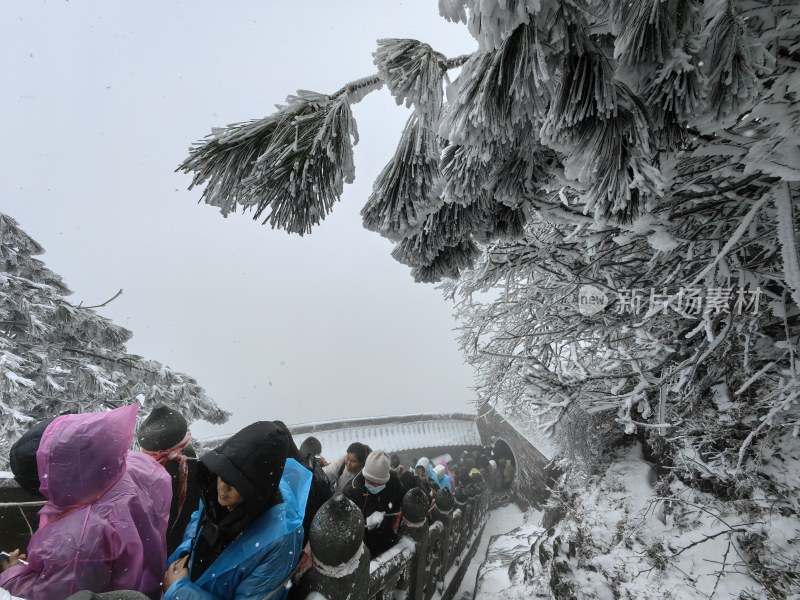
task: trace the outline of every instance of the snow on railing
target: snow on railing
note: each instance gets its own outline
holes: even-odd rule
[[[357,418],[288,425],[298,447],[307,436],[315,436],[321,443],[324,456],[331,460],[344,454],[351,441],[358,441],[374,448],[380,448],[388,452],[400,452],[428,448],[448,448],[481,445],[481,439],[474,416],[460,413],[422,414]],[[195,450],[213,448],[227,439],[229,434],[195,440]]]
[[[404,498],[400,541],[387,551],[368,562],[361,556],[358,566],[345,573],[328,573],[313,566],[299,582],[298,597],[317,598],[321,595],[330,600],[387,598],[400,597],[410,600],[452,599],[479,544],[487,516],[490,492],[470,485],[467,499],[454,508],[449,506],[429,506],[431,500],[419,489],[411,489]],[[341,541],[341,548],[325,547],[325,552],[347,562],[353,548],[362,548],[363,519],[352,519],[352,511],[358,509],[338,493],[329,503],[331,508],[321,507],[311,531],[311,551],[316,556],[315,546],[324,542],[331,543],[331,538],[314,535],[323,522],[328,529],[338,531],[337,539]],[[339,549],[346,553],[340,556]]]

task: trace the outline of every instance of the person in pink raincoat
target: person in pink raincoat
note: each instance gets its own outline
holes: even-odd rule
[[[172,493],[170,476],[156,461],[142,453],[129,451],[134,432],[138,404],[134,404],[103,413],[70,414],[56,418],[44,430],[36,452],[40,492],[48,502],[40,512],[40,526],[31,539],[27,554],[28,564],[15,564],[0,574],[0,587],[27,600],[52,600],[64,598],[80,590],[99,592],[118,590],[137,590],[156,600],[160,597],[160,589],[166,558],[166,532]]]

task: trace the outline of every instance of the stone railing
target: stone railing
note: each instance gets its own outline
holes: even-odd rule
[[[395,546],[372,560],[363,542],[364,520],[358,508],[341,494],[336,495],[322,507],[315,517],[310,531],[310,543],[314,559],[313,566],[300,581],[292,596],[333,600],[390,600],[398,590],[409,600],[429,600],[435,595],[443,600],[451,600],[458,588],[479,544],[487,517],[490,493],[468,484],[465,491],[460,490],[453,496],[440,492],[431,510],[428,497],[417,487],[405,493],[402,508],[401,539]]]
[[[15,480],[5,477],[0,477],[0,550],[8,551],[17,548],[25,549],[33,533],[38,527],[39,520],[38,512],[44,504],[43,499],[30,494],[18,486]]]

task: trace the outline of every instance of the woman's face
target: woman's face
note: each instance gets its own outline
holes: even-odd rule
[[[225,483],[222,479],[218,477],[217,482],[218,502],[221,506],[225,507],[230,511],[242,504],[243,499],[236,488]]]
[[[358,460],[357,456],[353,453],[347,453],[346,456],[345,463],[347,471],[351,473],[355,473],[363,468],[363,464]]]
[[[417,469],[416,470],[418,477],[423,478],[425,477],[425,471],[424,467],[420,466],[419,466],[415,468]]]

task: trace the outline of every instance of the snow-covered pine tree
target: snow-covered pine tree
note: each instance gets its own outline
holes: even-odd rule
[[[8,448],[34,421],[64,413],[103,410],[138,401],[145,408],[164,402],[184,414],[189,422],[200,419],[215,423],[223,423],[229,415],[216,405],[194,378],[174,371],[158,362],[127,353],[125,344],[131,337],[131,332],[114,324],[91,309],[71,304],[64,298],[71,293],[61,278],[36,257],[44,252],[43,248],[20,228],[14,219],[0,212],[0,371],[0,470],[7,464]]]
[[[350,144],[357,142],[350,104],[385,84],[397,101],[415,109],[394,156],[379,176],[363,213],[365,226],[397,243],[392,256],[410,267],[416,281],[450,280],[445,291],[460,300],[464,349],[478,370],[481,402],[497,402],[550,429],[572,411],[606,414],[621,431],[642,433],[683,478],[737,498],[752,498],[756,509],[798,515],[798,498],[781,472],[783,460],[800,461],[800,262],[797,239],[800,223],[800,3],[763,0],[439,0],[440,14],[469,28],[479,47],[471,56],[448,59],[418,40],[381,40],[374,55],[379,74],[299,105],[296,98],[269,118],[220,130],[193,148],[181,168],[194,174],[193,186],[207,183],[202,199],[227,211],[252,209],[286,231],[306,233],[330,211],[353,174]],[[608,302],[603,311],[579,310],[580,290],[590,284]],[[762,567],[784,575],[798,565],[798,553]],[[443,95],[448,70],[461,66],[461,72]]]
[[[331,96],[301,91],[270,117],[220,130],[194,148],[180,168],[194,172],[194,186],[207,182],[202,198],[226,212],[249,208],[276,227],[303,234],[326,216],[353,175],[352,146],[358,139],[350,106],[385,83],[397,101],[414,109],[396,153],[379,176],[363,213],[365,226],[398,243],[392,255],[410,266],[418,282],[462,277],[451,290],[466,297],[496,285],[504,292],[499,301],[465,303],[465,347],[485,376],[484,397],[543,407],[554,419],[574,402],[589,410],[614,410],[628,430],[652,416],[652,397],[664,387],[684,400],[705,396],[722,377],[756,416],[782,416],[784,425],[798,434],[796,355],[800,277],[796,235],[798,223],[800,50],[800,6],[763,0],[613,0],[516,0],[512,2],[440,0],[441,15],[466,24],[480,46],[471,56],[449,59],[417,40],[380,39],[374,58],[379,74],[348,84]],[[576,294],[581,284],[594,284],[612,299],[608,311],[587,318],[577,313]],[[634,315],[615,314],[631,289],[643,290],[671,308]],[[688,289],[703,289],[699,301],[715,308],[691,317],[681,305]],[[731,314],[752,303],[760,295],[758,314]],[[443,94],[447,71],[462,66],[458,77]]]

